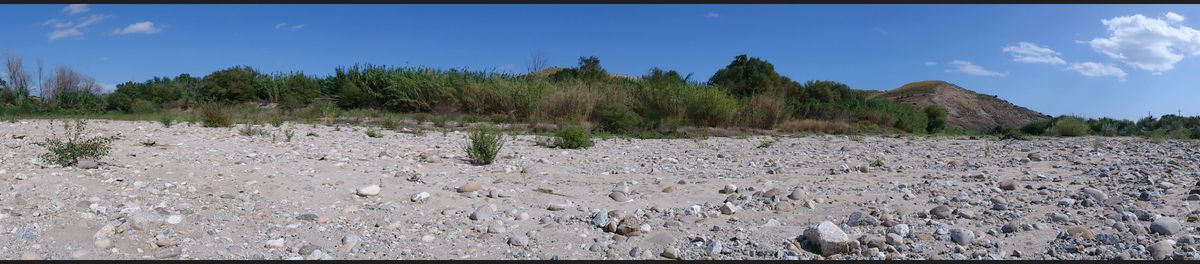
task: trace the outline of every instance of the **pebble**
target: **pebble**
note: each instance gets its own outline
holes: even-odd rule
[[[787,197],[793,200],[801,200],[803,196],[804,195],[802,190],[798,188],[795,188]]]
[[[725,194],[730,194],[735,193],[738,189],[738,187],[736,185],[732,184],[728,184],[724,186],[724,187],[720,192],[720,193]]]
[[[681,255],[681,253],[679,249],[674,247],[669,247],[665,249],[661,255],[662,256],[669,259],[679,259]]]
[[[435,240],[436,238],[435,236],[431,235],[423,235],[421,239],[422,242],[430,242]]]
[[[626,193],[617,191],[615,191],[610,193],[609,197],[613,200],[617,202],[627,202],[632,201],[632,197],[631,199]]]
[[[945,205],[940,205],[930,209],[929,214],[936,217],[936,218],[943,219],[948,218],[950,217],[953,210],[947,206]]]
[[[1091,230],[1084,226],[1071,226],[1066,231],[1070,236],[1087,240],[1092,240],[1096,237]]]
[[[113,242],[112,240],[108,239],[99,239],[94,241],[94,245],[98,248],[104,249],[108,249],[114,247]]]
[[[361,187],[356,190],[357,195],[366,197],[378,195],[381,191],[381,187],[377,184],[373,184],[367,186]]]
[[[1169,236],[1182,232],[1183,227],[1179,221],[1173,218],[1164,216],[1154,220],[1149,227],[1151,232]]]
[[[171,215],[166,219],[166,223],[171,224],[178,224],[182,222],[183,220],[183,216],[181,215]]]
[[[676,187],[672,186],[668,186],[661,191],[664,193],[672,193],[676,191]]]
[[[1015,180],[1011,179],[1007,179],[1002,181],[998,183],[998,185],[1001,190],[1010,191],[1016,190],[1017,186],[1017,184]]]
[[[281,248],[285,247],[285,240],[281,238],[279,239],[267,240],[265,244],[266,249],[267,248]]]
[[[737,206],[729,202],[725,202],[720,208],[720,212],[723,214],[727,215],[731,215],[735,213],[739,210]]]
[[[811,242],[815,242],[814,244],[819,245],[822,256],[827,256],[849,252],[851,240],[848,235],[835,224],[829,221],[824,221],[814,227],[810,227],[804,231],[804,236]]]
[[[508,243],[513,246],[525,246],[529,245],[530,240],[528,236],[524,235],[518,235],[509,238]]]
[[[425,201],[431,197],[431,195],[427,192],[420,192],[412,195],[410,199],[413,202],[420,202]]]
[[[975,233],[969,230],[961,229],[955,228],[957,229],[951,229],[950,232],[951,241],[960,245],[966,246],[970,246],[973,241],[975,237]]]
[[[494,210],[493,211],[492,205],[482,205],[474,210],[469,217],[472,220],[486,220],[491,218],[493,214]]]
[[[460,193],[467,193],[477,191],[481,189],[482,185],[478,183],[472,182],[463,185],[457,188],[457,192]]]
[[[722,244],[719,240],[713,239],[711,239],[706,243],[705,250],[706,255],[710,256],[714,256],[715,255],[720,254],[723,248]]]
[[[1163,260],[1172,255],[1174,250],[1175,241],[1168,239],[1153,243],[1148,249],[1152,256],[1154,260]]]

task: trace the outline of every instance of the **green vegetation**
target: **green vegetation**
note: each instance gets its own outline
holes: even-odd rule
[[[46,148],[49,152],[43,154],[39,157],[45,162],[57,164],[63,166],[69,166],[75,164],[79,158],[89,158],[97,161],[103,157],[108,155],[111,149],[111,142],[117,139],[115,136],[100,136],[88,138],[84,138],[84,134],[89,134],[86,129],[86,122],[81,120],[75,120],[74,125],[67,123],[64,124],[65,136],[65,140],[57,137],[57,133],[41,142],[33,143],[36,145]]]
[[[873,97],[871,92],[852,89],[844,83],[816,80],[799,82],[778,73],[768,60],[740,54],[706,80],[699,81],[675,71],[653,68],[637,78],[609,73],[596,56],[580,57],[575,68],[552,68],[527,74],[417,67],[394,67],[370,64],[336,68],[331,76],[312,76],[301,72],[265,73],[247,66],[236,66],[196,77],[186,74],[118,84],[113,92],[101,93],[97,82],[64,66],[51,73],[49,91],[38,97],[30,95],[30,78],[14,55],[5,58],[10,68],[0,82],[0,119],[73,117],[154,120],[163,112],[208,127],[230,127],[239,121],[266,122],[280,128],[287,120],[330,125],[371,125],[395,131],[402,126],[394,118],[404,118],[445,128],[479,121],[595,127],[596,132],[642,138],[680,137],[680,129],[689,127],[730,129],[739,131],[774,130],[785,133],[849,133],[982,134],[986,131],[966,131],[948,126],[946,109],[935,107],[920,108]],[[1033,135],[1062,136],[1089,135],[1200,138],[1200,117],[1165,116],[1158,119],[1150,117],[1135,122],[1110,118],[1060,121],[1061,117],[1025,125],[1017,131],[992,131],[1002,136]],[[916,82],[888,92],[902,97],[929,89],[929,82]]]
[[[554,140],[554,146],[566,149],[582,149],[591,147],[593,143],[591,136],[588,130],[582,127],[576,126],[567,126],[556,133]]]
[[[504,143],[502,134],[491,127],[486,125],[479,125],[474,128],[469,136],[470,142],[465,150],[471,163],[475,165],[487,165],[492,163],[497,156]]]

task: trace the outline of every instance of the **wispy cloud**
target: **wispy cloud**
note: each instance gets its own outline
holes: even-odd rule
[[[938,62],[932,61],[927,61],[923,64],[926,66],[933,66],[938,65]]]
[[[1002,51],[1010,54],[1013,56],[1013,60],[1019,62],[1051,64],[1066,64],[1065,60],[1059,57],[1061,54],[1047,47],[1040,46],[1036,44],[1027,42],[1019,42],[1018,45],[1002,47]]]
[[[287,23],[279,23],[275,25],[276,30],[295,31],[302,29],[307,25],[305,24],[296,24],[290,25]]]
[[[720,17],[720,14],[713,12],[709,12],[705,14],[706,19],[707,18],[716,18]]]
[[[1121,69],[1112,65],[1093,62],[1085,62],[1081,63],[1073,63],[1068,69],[1075,71],[1085,76],[1094,77],[1116,77],[1120,81],[1124,82],[1126,79],[1127,73]]]
[[[1131,16],[1120,16],[1100,21],[1106,26],[1109,33],[1108,37],[1095,38],[1088,42],[1094,50],[1111,58],[1122,62],[1134,68],[1158,74],[1175,69],[1174,65],[1186,57],[1200,55],[1200,31],[1182,24],[1186,17],[1172,12],[1160,18],[1151,18],[1138,14]]]
[[[54,30],[47,34],[50,41],[65,38],[83,39],[84,35],[83,29],[87,27],[101,22],[113,16],[105,15],[93,14],[88,16],[79,18],[74,21],[66,21],[55,19],[51,19],[42,23],[43,26],[48,26],[54,28]]]
[[[955,66],[955,68],[946,70],[948,72],[956,72],[963,73],[971,75],[979,76],[996,77],[1003,77],[1007,76],[1007,73],[1002,73],[990,70],[978,65],[972,63],[968,61],[955,60],[950,63]]]
[[[153,21],[144,21],[128,25],[123,28],[114,29],[112,34],[116,35],[139,34],[154,34],[162,32],[164,30],[164,26],[159,25],[155,25]]]
[[[890,32],[881,27],[873,27],[871,30],[883,35],[888,35],[889,33]]]
[[[61,12],[71,14],[71,15],[83,13],[90,11],[90,7],[86,4],[70,4],[63,8]]]

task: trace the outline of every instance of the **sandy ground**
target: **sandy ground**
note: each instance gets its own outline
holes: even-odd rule
[[[36,158],[46,150],[32,144],[61,129],[62,121],[26,120],[0,124],[0,257],[13,259],[765,259],[1200,259],[1197,212],[1190,204],[1199,198],[1200,154],[1196,142],[1094,137],[1005,141],[961,138],[819,136],[775,138],[778,142],[760,149],[764,137],[655,140],[621,139],[598,140],[592,149],[565,150],[536,145],[540,136],[511,136],[494,164],[474,167],[463,159],[467,134],[460,132],[412,134],[381,130],[382,138],[366,137],[365,128],[294,124],[294,139],[285,143],[280,128],[266,127],[280,136],[240,136],[236,128],[205,128],[180,124],[167,128],[156,122],[91,121],[93,135],[120,135],[110,154],[93,170],[47,164]]]

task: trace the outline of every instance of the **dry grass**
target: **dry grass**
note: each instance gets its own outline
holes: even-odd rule
[[[835,134],[847,134],[852,132],[851,128],[848,124],[840,122],[834,122],[819,120],[805,119],[803,120],[795,120],[784,122],[778,126],[777,131],[784,133],[812,133]]]

